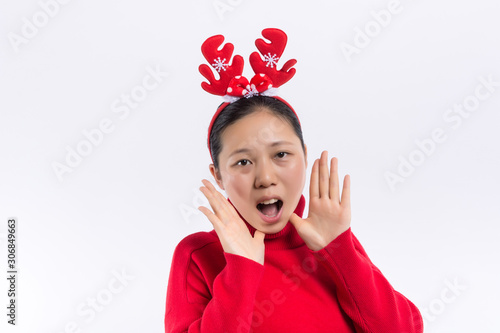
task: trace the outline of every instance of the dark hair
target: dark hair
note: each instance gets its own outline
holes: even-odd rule
[[[242,98],[226,106],[215,120],[210,135],[210,147],[212,154],[214,166],[218,171],[219,168],[218,157],[222,149],[222,144],[221,137],[225,129],[238,120],[263,108],[267,109],[274,115],[284,120],[290,124],[299,139],[300,139],[303,151],[305,152],[304,143],[301,126],[295,113],[288,105],[277,99],[269,96],[257,95],[249,98]]]

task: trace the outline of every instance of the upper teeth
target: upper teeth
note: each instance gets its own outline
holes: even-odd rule
[[[279,199],[272,199],[265,201],[261,202],[261,204],[267,204],[265,205],[269,204],[272,204],[279,201],[277,200]]]

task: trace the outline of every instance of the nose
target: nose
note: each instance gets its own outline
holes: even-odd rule
[[[263,159],[258,164],[255,169],[255,187],[257,188],[264,187],[268,187],[272,185],[277,185],[277,179],[276,174],[273,163],[267,159]]]

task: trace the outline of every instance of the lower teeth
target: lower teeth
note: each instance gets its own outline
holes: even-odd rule
[[[277,208],[277,212],[276,214],[271,216],[269,215],[264,214],[259,208],[259,210],[264,216],[269,217],[275,217],[280,213],[278,212],[282,209],[281,208],[279,203],[277,206],[278,210]]]

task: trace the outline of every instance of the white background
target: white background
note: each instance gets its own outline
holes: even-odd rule
[[[401,1],[388,25],[372,31],[369,43],[361,48],[359,30],[379,28],[372,13],[387,9],[390,1],[256,1],[242,0],[154,1],[74,1],[54,7],[54,1],[1,1],[0,10],[0,277],[1,330],[7,332],[162,332],[170,261],[176,244],[188,234],[213,228],[208,220],[195,207],[205,203],[199,189],[202,177],[211,180],[206,139],[208,124],[221,99],[202,90],[198,65],[205,62],[199,47],[207,37],[220,33],[235,45],[235,52],[245,58],[244,76],[253,76],[247,60],[262,29],[277,26],[290,37],[283,59],[297,58],[297,75],[280,89],[281,95],[293,105],[301,121],[311,163],[324,150],[339,158],[340,177],[352,175],[352,229],[372,259],[394,287],[427,313],[426,332],[499,332],[499,282],[500,180],[499,124],[500,96],[500,4],[496,1]],[[6,235],[8,217],[18,218],[18,326],[7,325]],[[83,133],[97,128],[107,118],[113,126],[81,161],[58,179],[53,163],[66,164],[68,150],[86,144]],[[476,88],[485,94],[478,77],[489,78],[498,84],[456,128],[442,118],[454,104],[474,103]],[[124,106],[120,96],[139,92],[150,67],[169,74],[127,114],[114,112],[117,105]],[[411,157],[420,164],[391,189],[385,175],[388,171],[397,174],[400,161]],[[430,154],[421,153],[415,141],[427,140],[440,127],[447,139],[436,144]],[[357,46],[358,51],[347,58],[341,49],[342,43]],[[52,3],[52,17],[43,14],[42,4]],[[310,164],[304,194],[308,203]],[[217,11],[214,4],[227,3],[226,11]],[[116,273],[128,276],[122,284],[115,278]],[[35,32],[25,27],[35,21],[39,26]],[[97,300],[100,312],[91,308],[92,298]]]

